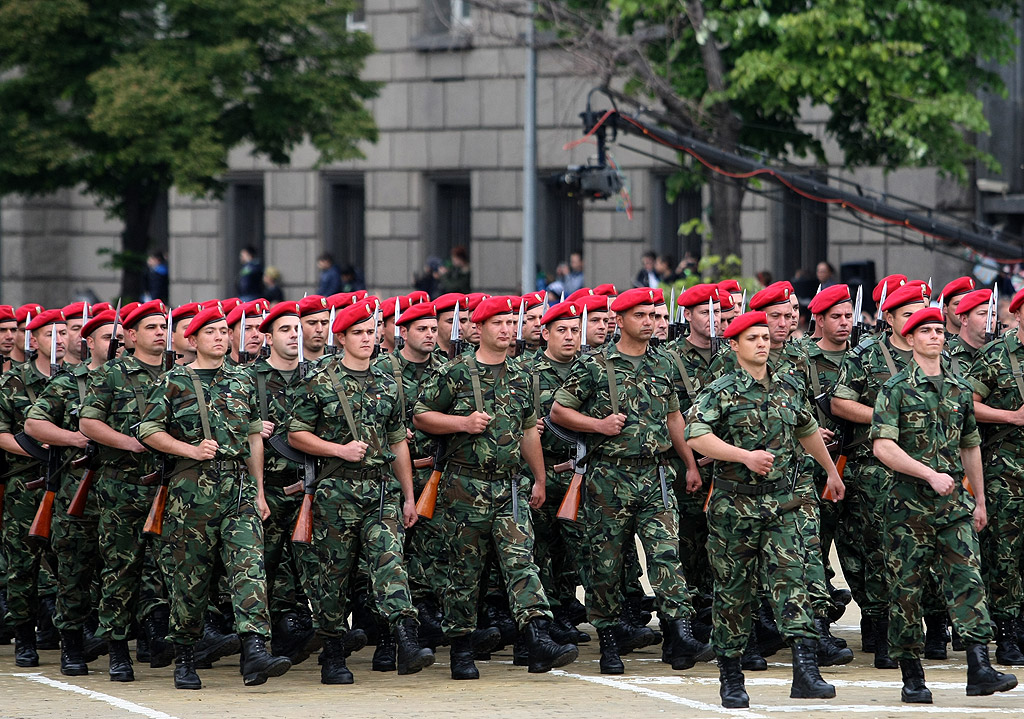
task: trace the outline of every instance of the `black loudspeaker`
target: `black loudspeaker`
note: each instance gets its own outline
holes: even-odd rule
[[[856,296],[857,286],[863,286],[863,304],[862,309],[873,312],[875,308],[871,294],[877,283],[875,265],[874,260],[863,260],[854,262],[843,263],[840,267],[840,281],[849,285],[852,297]]]

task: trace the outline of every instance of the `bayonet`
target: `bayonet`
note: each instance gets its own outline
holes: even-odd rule
[[[57,348],[57,325],[52,323],[51,328],[50,358],[50,376],[51,378],[57,375],[60,369],[56,354]]]
[[[263,332],[261,348],[259,353],[260,359],[269,359],[270,355],[270,350],[267,338],[267,334]],[[261,323],[266,320],[267,313],[266,309],[262,314],[262,319]],[[334,334],[330,332],[330,328],[328,328],[329,334]]]
[[[986,311],[985,330],[985,343],[994,341],[996,338],[995,317],[996,303],[996,289],[994,288],[993,292],[990,296]]]
[[[811,337],[815,334],[816,326],[813,312],[811,313],[809,323],[808,321],[807,335]],[[815,293],[815,297],[822,291],[822,287],[820,282]]]
[[[83,333],[80,337],[80,356],[83,364],[87,364],[89,361],[89,352],[87,340]],[[88,312],[89,307],[88,302],[83,302],[82,324],[83,330],[89,319]]]
[[[305,359],[304,355],[303,332],[302,324],[300,319],[298,330],[298,368],[299,378],[302,379],[307,376],[309,369],[309,364]]]
[[[373,328],[374,346],[371,357],[374,358],[378,356],[380,352],[380,340],[378,336],[381,310],[380,303],[376,301],[373,316]]]
[[[108,346],[107,357],[108,362],[115,358],[120,343],[117,336],[118,330],[121,325],[120,311],[122,302],[121,298],[119,298],[115,311],[115,318],[110,342]]]
[[[587,341],[588,312],[588,308],[584,306],[581,319],[581,354],[585,354],[589,352],[591,348]]]
[[[859,285],[857,291],[854,307],[854,322],[851,334],[851,347],[858,344],[863,330],[862,311],[863,289],[863,285]]]
[[[998,309],[999,295],[998,284],[994,282],[993,292],[992,296],[993,300],[995,333],[998,336],[1002,334],[1002,328],[1000,320],[999,322]]]
[[[463,349],[462,344],[460,322],[460,306],[461,302],[456,302],[453,315],[453,322],[449,340],[449,358],[453,359],[459,356]]]
[[[243,308],[241,315],[238,353],[239,359],[239,364],[244,364],[248,362],[250,358],[245,350],[246,328],[246,315]]]
[[[396,300],[394,316],[393,341],[396,352],[404,347],[404,341],[401,335],[399,323],[400,315],[400,298]]]
[[[166,341],[164,355],[164,367],[165,371],[171,369],[174,365],[176,358],[173,346],[173,321],[171,308],[168,307],[166,322],[166,334],[165,332]]]
[[[521,300],[518,316],[516,335],[516,357],[521,356],[525,350],[525,341],[523,338],[523,328],[525,304],[525,300]]]
[[[674,285],[671,289],[669,302],[667,308],[669,315],[668,338],[669,342],[675,340],[678,335],[678,329],[674,321],[676,312],[675,299],[675,289]]]
[[[335,354],[337,350],[334,341],[334,334],[333,329],[336,313],[336,309],[333,305],[330,312],[328,331],[328,337],[326,342],[325,351],[326,354],[331,355]]]
[[[709,296],[708,303],[708,308],[709,334],[711,341],[711,351],[713,358],[720,350],[720,341],[717,335],[713,304],[713,298]]]
[[[882,308],[886,302],[887,296],[887,283],[883,284],[881,295],[876,314],[876,319],[875,334],[883,333],[887,325],[883,319],[883,312]]]
[[[746,313],[747,295],[747,291],[748,290],[744,289],[742,294],[740,306],[740,314]]]

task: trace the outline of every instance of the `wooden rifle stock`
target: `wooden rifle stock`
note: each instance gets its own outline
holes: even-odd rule
[[[45,478],[39,478],[26,482],[25,486],[27,490],[35,490],[41,488],[45,486]]]
[[[575,462],[572,460],[568,460],[565,462],[553,465],[550,469],[555,473],[562,473],[573,470],[575,467]]]
[[[144,486],[151,486],[161,480],[162,471],[158,470],[141,477],[140,480],[140,484]]]
[[[581,500],[583,475],[578,473],[574,473],[571,480],[568,488],[556,514],[556,518],[568,521],[576,521]]]
[[[415,469],[422,469],[434,466],[434,457],[425,457],[423,458],[414,459],[412,463]]]
[[[299,493],[303,491],[304,486],[304,482],[301,480],[285,487],[284,486],[283,493],[287,496],[292,496]]]
[[[160,536],[162,533],[162,526],[168,493],[168,484],[161,484],[157,491],[153,501],[143,529],[143,533],[154,536]]]
[[[84,515],[88,494],[92,486],[95,472],[93,469],[89,469],[79,482],[78,486],[67,511],[68,516],[81,518]]]
[[[313,493],[304,494],[301,506],[291,538],[293,543],[310,545],[312,541],[313,517]]]
[[[49,542],[51,534],[54,503],[56,492],[53,490],[47,490],[44,495],[34,518],[30,526],[28,533],[29,538],[45,543]]]
[[[435,468],[432,472],[419,497],[416,503],[416,511],[418,516],[428,519],[432,519],[435,509],[438,493],[439,482],[442,473],[440,468]]]

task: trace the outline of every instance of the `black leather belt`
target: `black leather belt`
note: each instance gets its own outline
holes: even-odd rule
[[[760,496],[772,493],[785,488],[789,484],[786,479],[782,479],[772,482],[767,483],[751,484],[741,483],[720,479],[716,479],[714,483],[715,489],[730,493],[754,496]]]

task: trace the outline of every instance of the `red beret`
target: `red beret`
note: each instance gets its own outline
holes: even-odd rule
[[[254,300],[236,306],[226,317],[229,326],[233,326],[240,321],[243,312],[249,320],[253,317],[263,315],[266,310],[263,300]]]
[[[927,286],[923,283],[904,284],[892,293],[888,295],[886,301],[881,308],[883,312],[887,312],[892,311],[906,305],[916,303],[928,303]]]
[[[733,319],[723,333],[723,338],[733,338],[750,328],[754,326],[762,325],[767,327],[767,317],[765,311],[751,311],[740,315]]]
[[[596,294],[593,289],[584,287],[577,290],[569,295],[566,299],[566,301],[575,301],[583,298],[588,296],[592,296]]]
[[[448,293],[440,296],[434,300],[435,311],[439,314],[445,312],[455,311],[454,310],[457,303],[461,310],[468,310],[468,305],[466,295],[459,293]]]
[[[749,305],[752,310],[758,310],[768,306],[776,304],[789,303],[791,297],[793,293],[793,286],[787,281],[779,281],[772,284],[756,293],[751,297]]]
[[[222,301],[216,298],[215,298],[197,303],[199,306],[199,310],[217,305],[223,308]]]
[[[411,304],[417,304],[431,301],[428,292],[421,290],[416,290],[408,294],[407,296]]]
[[[663,305],[667,304],[664,294],[663,289],[659,288],[655,288],[655,305]]]
[[[34,317],[38,315],[44,311],[44,308],[40,304],[30,303],[21,306],[15,311],[16,319],[19,324],[25,322],[26,318],[29,313]]]
[[[264,317],[258,328],[261,333],[270,333],[274,322],[278,319],[284,316],[292,316],[299,317],[300,313],[300,302],[290,301],[281,302],[274,306]]]
[[[240,304],[241,304],[241,300],[235,296],[227,299],[220,300],[222,310],[226,316]]]
[[[677,300],[677,305],[685,307],[693,307],[707,303],[710,298],[714,302],[721,302],[721,293],[719,289],[719,285],[713,284],[698,284],[689,288],[680,294]]]
[[[184,337],[190,337],[204,327],[221,320],[226,320],[226,316],[221,305],[217,303],[203,309],[194,316],[188,327],[184,332]]]
[[[13,307],[9,305],[0,305],[0,323],[12,321],[17,322],[15,312]]]
[[[610,305],[610,309],[616,312],[622,312],[643,304],[654,304],[656,300],[655,290],[650,288],[633,288],[626,291],[619,295]]]
[[[742,289],[736,279],[727,279],[719,282],[717,286],[721,292],[730,293],[741,293]]]
[[[87,310],[88,304],[83,301],[78,301],[65,306],[62,310],[66,318],[77,319],[81,318],[84,310]]]
[[[876,285],[872,293],[872,298],[875,303],[881,302],[882,287],[887,287],[886,294],[887,298],[893,294],[895,290],[907,283],[907,276],[900,274],[894,274],[886,277]]]
[[[976,285],[974,278],[967,276],[963,276],[948,283],[942,290],[943,304],[948,304],[949,300],[956,295],[965,294],[975,290]]]
[[[130,315],[136,309],[140,306],[140,302],[129,302],[129,303],[122,305],[120,311],[120,317],[122,321]]]
[[[83,337],[87,337],[101,327],[108,324],[113,324],[115,317],[115,313],[113,309],[108,309],[96,314],[84,324],[81,333]]]
[[[812,299],[809,305],[809,309],[812,314],[823,314],[835,305],[852,300],[848,285],[844,284],[838,284],[823,289]]]
[[[341,309],[350,306],[367,295],[365,289],[353,292],[347,292],[337,293],[327,297],[328,308]]]
[[[609,306],[609,298],[602,295],[587,295],[572,301],[579,309],[582,314],[584,308],[588,311],[588,315],[597,312],[608,312]],[[568,303],[570,300],[566,300]]]
[[[398,322],[399,325],[404,325],[419,319],[436,319],[437,314],[433,303],[427,302],[421,302],[412,305],[409,309],[405,310],[400,316]]]
[[[198,303],[192,302],[181,305],[172,311],[172,321],[176,322],[179,320],[190,318],[195,316],[203,307]]]
[[[313,314],[324,312],[328,312],[331,306],[327,298],[319,295],[310,295],[299,301],[300,311],[300,316],[304,317]]]
[[[1016,313],[1019,308],[1024,301],[1024,288],[1016,293],[1013,297],[1008,310],[1012,313]]]
[[[475,323],[481,323],[495,316],[518,311],[519,306],[522,300],[519,296],[494,296],[482,299],[473,311],[471,317],[471,321]]]
[[[931,296],[932,289],[925,281],[919,280],[908,280],[905,286],[919,286],[923,288],[925,293],[926,297],[930,298]]]
[[[522,298],[525,301],[524,312],[544,304],[546,296],[546,292],[542,291],[537,291],[523,295]]]
[[[936,323],[944,326],[945,320],[941,309],[937,307],[926,307],[917,311],[908,319],[901,332],[902,336],[906,336],[922,325]]]
[[[601,284],[593,288],[594,295],[615,296],[619,294],[614,284],[608,283]]]
[[[374,296],[367,296],[350,306],[338,311],[331,331],[336,334],[341,333],[353,326],[373,318],[375,310],[379,302],[378,298]]]
[[[62,323],[67,322],[61,309],[53,309],[51,310],[45,310],[33,318],[27,325],[27,329],[31,331],[53,324]]]
[[[491,295],[484,293],[470,293],[467,297],[467,307],[470,311],[474,311],[480,305],[482,301],[491,297]],[[516,308],[518,308],[518,303],[516,303]]]
[[[720,289],[721,305],[721,310],[725,311],[730,310],[737,306],[737,303],[733,301],[732,296],[729,292],[721,291]]]
[[[568,300],[551,306],[541,319],[541,325],[547,325],[552,322],[559,320],[565,320],[580,319],[582,312],[580,306]]]
[[[973,290],[964,295],[957,307],[956,314],[964,314],[969,312],[982,304],[986,304],[990,301],[993,291],[989,289]],[[944,296],[948,301],[948,296]]]
[[[91,305],[90,310],[91,314],[98,314],[101,312],[108,310],[114,310],[113,306],[108,302],[99,302]]]
[[[384,300],[381,305],[382,320],[394,319],[396,304],[398,305],[399,313],[403,312],[411,307],[412,305],[407,296],[390,297]]]
[[[138,306],[128,314],[123,314],[122,324],[126,330],[132,328],[141,320],[146,317],[154,315],[160,315],[166,317],[168,309],[166,305],[160,300],[152,300]]]

